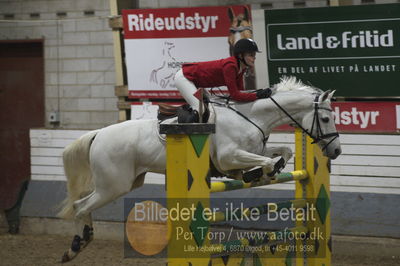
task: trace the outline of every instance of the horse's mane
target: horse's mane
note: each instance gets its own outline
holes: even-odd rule
[[[284,76],[280,78],[280,82],[272,86],[276,88],[276,92],[279,93],[283,93],[288,92],[286,93],[296,94],[303,93],[309,95],[322,94],[323,92],[322,90],[316,87],[309,85],[304,84],[302,81],[293,76]],[[208,96],[212,98],[214,102],[218,102],[224,105],[226,101],[226,97],[222,97],[211,90]],[[246,104],[250,102],[239,102],[232,100],[230,101],[235,102],[240,105]]]
[[[323,93],[321,92],[323,91],[318,88],[308,85],[305,84],[300,80],[293,76],[284,76],[280,78],[280,83],[276,84],[277,92],[292,91],[296,90],[299,91],[303,91],[311,93]]]

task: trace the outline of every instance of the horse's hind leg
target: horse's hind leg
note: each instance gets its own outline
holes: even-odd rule
[[[75,224],[76,234],[73,239],[72,242],[71,246],[69,250],[65,252],[62,258],[62,263],[67,262],[71,260],[93,239],[93,229],[91,213],[90,213],[78,218],[76,218],[74,222]]]
[[[93,238],[93,229],[91,213],[94,210],[108,203],[114,199],[114,194],[106,192],[95,191],[83,198],[75,202],[74,205],[76,212],[75,224],[76,230],[76,234],[73,239],[70,249],[63,254],[62,262],[67,262],[74,258]]]

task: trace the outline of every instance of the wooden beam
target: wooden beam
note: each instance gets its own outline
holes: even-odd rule
[[[119,30],[123,28],[123,21],[121,15],[117,15],[119,16],[114,16],[109,18],[109,27],[113,29],[114,30]]]
[[[112,34],[113,38],[114,49],[115,71],[115,76],[116,86],[121,86],[125,85],[124,82],[123,64],[121,48],[120,28],[114,26],[110,23],[110,25],[113,30]],[[119,16],[117,0],[109,0],[110,9],[110,13],[114,21],[117,26],[119,22],[122,26],[122,17],[121,22],[117,21]],[[131,108],[120,108],[119,102],[125,102],[125,97],[118,96],[118,105],[119,111],[119,121],[123,121],[127,120],[127,110]]]
[[[123,110],[130,110],[131,108],[131,102],[123,100],[121,100],[119,99],[117,103],[117,105],[118,109]]]
[[[123,85],[119,86],[115,86],[115,96],[122,97],[127,97],[128,95],[128,86],[126,85]]]
[[[122,54],[121,49],[120,32],[119,30],[113,29],[112,35],[113,35],[114,52],[115,66],[116,81],[116,85],[124,85],[123,71]],[[110,10],[111,16],[116,16],[120,15],[118,13],[117,0],[109,0],[110,2]]]

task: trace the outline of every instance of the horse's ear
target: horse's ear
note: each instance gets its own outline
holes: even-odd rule
[[[235,17],[233,9],[230,7],[228,9],[228,16],[231,22],[233,22],[233,21]]]
[[[332,91],[328,90],[326,91],[319,96],[318,102],[321,103],[331,98],[329,98],[331,92]]]
[[[250,12],[247,6],[244,6],[244,13],[243,11],[244,15],[244,20],[250,22]]]
[[[328,99],[332,99],[333,96],[336,91],[337,90],[332,90],[334,91],[331,91],[328,97]]]

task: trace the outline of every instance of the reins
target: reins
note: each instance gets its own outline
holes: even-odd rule
[[[230,97],[226,97],[218,95],[212,92],[213,95],[221,99],[223,99],[226,101],[225,104],[220,103],[209,100],[210,103],[225,107],[233,111],[240,116],[253,125],[261,132],[262,136],[263,150],[261,151],[264,151],[266,142],[268,141],[269,137],[270,136],[266,136],[264,132],[256,123],[251,120],[245,115],[239,111],[233,108],[229,103]]]
[[[227,99],[227,103],[225,104],[224,104],[217,102],[210,101],[210,103],[225,107],[233,111],[240,116],[253,125],[260,131],[262,135],[263,149],[264,150],[265,145],[269,138],[269,136],[266,136],[262,129],[254,122],[251,120],[249,118],[239,111],[235,109],[228,103],[229,101],[229,99]]]
[[[231,110],[232,110],[238,114],[238,115],[242,117],[247,121],[252,124],[260,131],[262,135],[263,148],[264,150],[265,145],[269,138],[269,136],[266,137],[264,132],[263,131],[258,125],[243,114],[229,105],[226,106],[226,107]]]
[[[325,144],[322,150],[325,150],[335,139],[339,137],[339,133],[335,132],[324,134],[321,127],[320,122],[318,111],[319,109],[323,109],[332,112],[332,110],[327,108],[321,107],[319,106],[318,101],[320,95],[316,95],[314,102],[314,115],[312,124],[310,132],[306,129],[295,119],[271,96],[269,98],[283,113],[295,123],[297,127],[298,127],[311,138],[313,139],[313,143],[319,143],[321,140],[333,137],[327,144]],[[256,127],[262,134],[263,150],[267,141],[270,136],[265,136],[264,131],[254,122],[242,113],[232,107],[229,103],[230,97],[225,97],[219,96],[213,93],[216,96],[227,101],[225,104],[210,101],[210,103],[216,104],[227,108],[233,111],[250,123]],[[317,135],[315,138],[312,134],[314,129],[314,125],[316,126]]]

